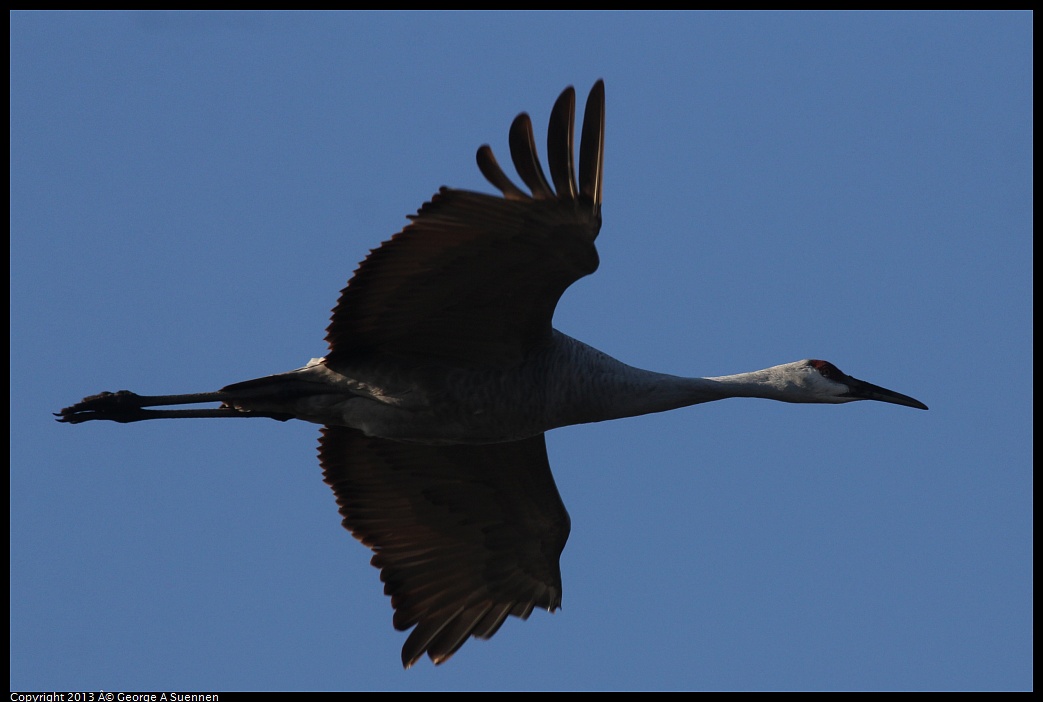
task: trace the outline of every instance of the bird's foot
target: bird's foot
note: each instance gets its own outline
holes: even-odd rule
[[[92,420],[108,420],[125,423],[141,420],[143,397],[130,391],[122,390],[114,393],[105,392],[85,398],[81,401],[69,407],[64,408],[55,414],[59,422],[72,423],[80,423]]]

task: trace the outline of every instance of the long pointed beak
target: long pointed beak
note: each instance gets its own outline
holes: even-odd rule
[[[859,400],[873,400],[911,407],[924,410],[929,409],[925,404],[913,398],[861,380],[848,376],[848,385],[850,389],[846,396]]]

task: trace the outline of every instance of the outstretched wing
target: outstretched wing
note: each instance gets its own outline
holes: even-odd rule
[[[359,354],[406,354],[482,366],[510,366],[551,338],[552,313],[563,291],[576,280],[597,270],[598,258],[594,242],[600,228],[601,185],[604,120],[604,85],[598,80],[588,96],[581,138],[579,180],[574,173],[572,136],[575,113],[575,90],[568,87],[554,104],[548,134],[549,165],[554,188],[547,182],[537,156],[531,122],[524,112],[514,120],[509,134],[512,159],[531,196],[515,186],[499,167],[488,145],[480,148],[476,157],[482,174],[503,193],[501,197],[444,187],[417,212],[408,226],[368,254],[342,292],[327,330],[330,366]]]
[[[371,563],[380,570],[386,594],[391,596],[396,630],[414,628],[402,650],[402,663],[408,668],[426,653],[437,664],[447,660],[469,637],[490,638],[510,614],[526,619],[536,606],[554,611],[562,602],[559,557],[568,537],[570,521],[550,473],[543,435],[502,444],[433,446],[403,443],[369,437],[351,428],[327,426],[322,431],[319,454],[326,482],[333,488],[346,529],[375,552]]]

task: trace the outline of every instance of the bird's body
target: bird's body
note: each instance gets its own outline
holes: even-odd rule
[[[300,369],[230,385],[216,392],[148,397],[123,391],[92,396],[60,412],[60,420],[72,423],[103,419],[121,422],[188,417],[262,417],[303,420],[324,425],[319,458],[349,530],[371,549],[395,611],[395,627],[413,630],[402,651],[407,668],[426,652],[437,664],[447,659],[471,636],[489,638],[510,614],[526,618],[535,606],[554,610],[562,601],[558,558],[568,536],[569,521],[551,476],[542,434],[557,427],[652,413],[732,397],[758,397],[790,402],[840,403],[870,399],[926,409],[920,401],[847,376],[826,361],[804,360],[743,374],[706,378],[686,378],[633,368],[552,328],[551,319],[559,297],[572,282],[595,271],[599,263],[594,241],[600,229],[605,89],[599,80],[590,93],[583,123],[578,180],[573,167],[574,91],[569,87],[555,103],[548,135],[550,182],[540,167],[527,115],[519,115],[509,133],[512,158],[531,195],[516,187],[500,169],[487,146],[478,151],[479,168],[504,197],[443,188],[401,232],[369,254],[342,293],[327,332],[330,353]],[[209,402],[222,403],[213,409],[146,409]]]
[[[227,404],[243,411],[284,412],[304,421],[355,428],[369,436],[425,444],[486,444],[525,439],[560,426],[603,420],[614,407],[595,406],[597,386],[634,387],[640,380],[637,371],[555,330],[550,343],[508,368],[467,366],[432,358],[421,364],[391,357],[373,358],[333,366],[318,358],[302,369],[226,387]],[[622,392],[612,397],[627,398]]]

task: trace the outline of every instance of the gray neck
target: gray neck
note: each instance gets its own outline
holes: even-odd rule
[[[568,362],[554,367],[568,369],[568,377],[555,378],[548,389],[554,426],[600,421],[666,411],[697,404],[733,397],[747,397],[783,399],[784,388],[773,368],[726,376],[702,378],[681,377],[632,367],[570,337],[559,334],[558,352],[569,355]],[[585,372],[575,372],[582,367]]]

